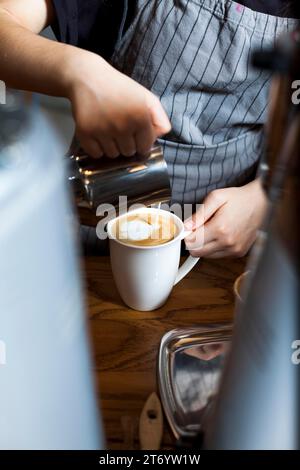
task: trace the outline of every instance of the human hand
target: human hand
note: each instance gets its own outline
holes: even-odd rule
[[[259,179],[258,179],[242,187],[219,189],[212,192],[208,195],[200,209],[189,219],[185,223],[185,229],[192,232],[185,240],[186,246],[192,256],[198,257],[219,258],[231,256],[234,257],[241,257],[246,254],[256,239],[257,231],[260,227],[263,221],[266,211],[267,205],[267,201]]]
[[[158,98],[149,91],[128,77],[122,74],[112,67],[99,56],[82,50],[78,50],[76,59],[72,61],[69,97],[71,101],[76,125],[76,136],[84,150],[92,156],[97,157],[104,155],[114,158],[121,154],[125,156],[132,156],[137,152],[144,154],[148,152],[157,138],[170,131],[171,127],[169,120]]]

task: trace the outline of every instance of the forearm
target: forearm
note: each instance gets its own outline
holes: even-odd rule
[[[38,92],[56,96],[68,96],[70,91],[71,83],[81,56],[85,56],[88,52],[41,37],[20,24],[8,13],[0,9],[0,79],[4,81],[8,87]]]

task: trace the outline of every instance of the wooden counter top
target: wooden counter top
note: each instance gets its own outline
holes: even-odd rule
[[[244,270],[246,260],[230,260],[226,259],[215,261],[201,260],[191,273],[175,287],[167,303],[159,311],[139,313],[128,308],[122,302],[114,284],[110,268],[109,257],[87,257],[85,261],[90,332],[94,351],[96,380],[106,435],[108,449],[121,449],[138,448],[138,420],[147,397],[157,389],[156,378],[156,360],[161,337],[171,329],[198,324],[226,322],[232,320],[234,307],[233,282]],[[166,423],[164,435],[163,447],[168,447],[174,442]],[[126,435],[125,430],[134,433],[135,440],[133,445],[130,438]]]

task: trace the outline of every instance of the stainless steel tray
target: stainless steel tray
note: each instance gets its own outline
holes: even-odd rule
[[[195,438],[204,427],[214,398],[218,390],[226,353],[229,349],[232,332],[232,324],[214,324],[202,327],[198,326],[186,329],[175,329],[164,335],[161,341],[158,362],[158,381],[162,405],[167,419],[176,439],[184,439]]]

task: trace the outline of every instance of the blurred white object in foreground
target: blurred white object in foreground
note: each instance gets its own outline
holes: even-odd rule
[[[0,365],[0,449],[98,449],[103,446],[93,386],[90,357],[85,322],[85,315],[69,198],[63,166],[63,152],[53,131],[36,109],[28,112],[18,106],[14,96],[10,96],[10,103],[0,108],[0,339],[5,355],[5,363]]]

